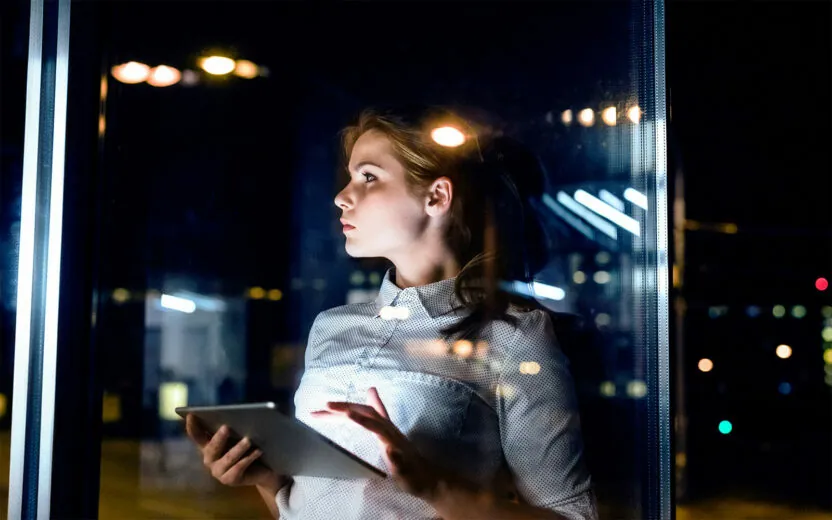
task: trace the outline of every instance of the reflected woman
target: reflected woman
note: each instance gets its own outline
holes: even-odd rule
[[[544,235],[528,202],[528,194],[542,190],[542,173],[536,159],[519,145],[504,137],[486,137],[449,111],[433,108],[365,112],[342,134],[349,181],[336,197],[349,256],[386,258],[394,265],[385,275],[375,302],[341,306],[319,313],[311,329],[305,357],[305,371],[295,397],[297,417],[337,443],[392,475],[387,479],[348,480],[279,476],[252,462],[260,455],[247,445],[225,446],[227,434],[222,431],[208,439],[189,417],[188,432],[200,444],[206,464],[217,479],[229,485],[256,485],[273,514],[281,519],[596,519],[597,511],[589,475],[583,463],[581,434],[573,383],[546,312],[508,293],[504,282],[528,283],[545,262]]]

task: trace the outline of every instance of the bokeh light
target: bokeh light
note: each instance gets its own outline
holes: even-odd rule
[[[528,375],[534,375],[540,372],[540,366],[537,362],[531,361],[521,362],[519,368],[520,373]]]
[[[617,122],[617,112],[615,107],[607,107],[602,112],[602,121],[609,126],[615,126]]]
[[[640,121],[642,114],[641,110],[638,106],[634,106],[628,109],[627,116],[630,121],[636,124]]]
[[[780,394],[784,395],[788,395],[792,392],[792,387],[790,383],[786,382],[781,382],[778,387],[778,390]]]
[[[206,72],[213,75],[225,75],[231,72],[235,69],[236,64],[234,60],[230,58],[221,56],[212,56],[201,59],[200,63],[200,67]]]
[[[268,291],[267,296],[269,300],[274,301],[279,301],[282,299],[283,295],[282,291],[278,289],[272,289]]]
[[[151,70],[147,79],[147,83],[156,87],[165,87],[173,85],[179,82],[181,78],[181,72],[175,68],[163,65],[159,65]]]
[[[828,342],[832,342],[832,327],[828,326],[827,326],[823,328],[821,333],[823,340]]]
[[[466,141],[466,137],[459,129],[449,126],[437,127],[431,131],[431,137],[438,145],[446,147],[457,147],[461,145]]]
[[[616,395],[616,387],[613,381],[605,381],[600,384],[599,389],[599,393],[603,396],[608,397],[612,397]]]
[[[561,117],[561,121],[566,125],[568,125],[572,123],[573,119],[573,115],[572,110],[566,110],[562,112]]]
[[[598,284],[605,284],[610,282],[611,276],[609,272],[605,271],[596,271],[593,276],[593,280]]]
[[[647,387],[644,381],[638,380],[634,380],[627,383],[626,391],[627,395],[633,398],[640,398],[644,397],[647,393]]]
[[[579,111],[578,117],[579,123],[583,126],[588,127],[593,125],[595,120],[595,115],[592,109],[587,108]]]
[[[257,300],[262,299],[266,296],[266,291],[261,287],[253,287],[249,289],[248,294],[249,298]]]
[[[807,313],[806,307],[801,305],[797,305],[792,308],[791,313],[794,318],[798,318],[799,319],[805,317]]]
[[[129,300],[130,296],[130,292],[126,289],[122,288],[117,288],[113,291],[112,298],[116,303],[123,303]]]
[[[238,60],[235,65],[234,74],[240,77],[247,79],[253,79],[259,75],[259,69],[257,65],[250,61],[246,60]]]
[[[829,287],[829,283],[827,279],[822,277],[821,277],[816,280],[815,285],[816,289],[820,291],[825,291]]]
[[[719,424],[718,428],[720,433],[724,435],[730,434],[733,430],[733,426],[731,422],[727,420],[722,420]]]
[[[111,72],[114,78],[123,83],[130,84],[136,84],[146,81],[150,73],[150,67],[145,64],[133,61],[112,67]]]
[[[827,365],[828,364],[832,365],[832,349],[829,349],[825,350],[823,355],[824,361]]]
[[[777,347],[775,352],[778,357],[782,359],[786,359],[792,356],[792,349],[789,345],[782,344]]]
[[[584,272],[580,271],[576,271],[573,275],[573,280],[575,284],[582,284],[586,282],[586,276]]]
[[[712,361],[711,360],[707,358],[702,358],[698,363],[698,367],[700,371],[705,372],[709,372],[713,369],[714,365]]]
[[[775,305],[772,310],[772,313],[775,318],[780,318],[784,317],[786,313],[786,308],[782,305]]]

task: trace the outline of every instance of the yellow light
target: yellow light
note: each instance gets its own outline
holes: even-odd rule
[[[106,75],[102,75],[100,83],[100,99],[102,102],[106,100],[108,93],[108,80]]]
[[[580,271],[576,271],[573,275],[573,279],[574,283],[578,284],[582,284],[586,282],[586,276],[584,272]]]
[[[779,345],[776,349],[776,354],[779,358],[784,359],[789,358],[792,354],[792,349],[790,346],[783,344],[785,345]]]
[[[177,420],[181,418],[175,412],[175,408],[185,406],[187,406],[188,400],[188,389],[186,383],[176,382],[169,382],[160,384],[159,395],[159,417],[165,420]]]
[[[118,303],[123,303],[129,300],[130,296],[130,292],[123,288],[118,288],[113,291],[112,299]]]
[[[785,315],[786,311],[784,306],[780,305],[775,305],[773,308],[772,312],[773,316],[777,318],[781,318]]]
[[[638,124],[641,118],[642,114],[641,110],[638,106],[634,106],[628,109],[627,115],[628,119],[635,124]]]
[[[370,284],[374,285],[374,286],[379,284],[381,280],[379,273],[375,272],[371,272],[368,278]]]
[[[727,234],[734,234],[738,233],[738,227],[736,224],[732,223],[724,223],[726,224],[721,224],[720,227],[721,231],[722,231]]]
[[[431,137],[438,145],[446,147],[457,147],[461,145],[466,141],[466,137],[461,131],[456,128],[448,126],[445,126],[436,128],[431,131]]]
[[[6,415],[7,409],[7,399],[5,395],[5,394],[0,393],[0,418],[4,417]]]
[[[561,116],[561,120],[565,125],[569,125],[572,123],[573,119],[573,115],[572,110],[566,110],[562,112]]]
[[[179,82],[181,78],[181,72],[175,68],[163,65],[159,65],[151,70],[148,78],[147,79],[147,83],[156,87],[165,87],[173,85]]]
[[[235,70],[235,61],[227,57],[217,56],[211,56],[201,60],[200,67],[208,73],[214,75],[225,75]]]
[[[606,397],[611,397],[615,396],[616,392],[616,388],[615,384],[611,381],[605,381],[600,384],[599,390],[600,394]]]
[[[593,276],[594,281],[598,284],[605,284],[610,282],[611,278],[610,273],[606,271],[596,271]]]
[[[832,318],[832,306],[823,306],[821,309],[821,313],[824,318]]]
[[[832,365],[832,349],[828,349],[824,351],[824,353],[823,357],[825,363],[828,364]]]
[[[236,62],[234,70],[234,74],[240,77],[247,79],[253,79],[259,75],[259,70],[257,66],[253,62],[246,60],[240,60]]]
[[[118,422],[121,418],[121,409],[120,396],[117,394],[112,394],[105,392],[103,396],[102,405],[102,422],[105,423]]]
[[[595,115],[592,109],[587,108],[580,111],[578,115],[579,121],[582,126],[588,127],[593,125],[595,120]]]
[[[828,342],[832,342],[832,327],[827,326],[822,329],[822,333],[821,334],[823,339]]]
[[[714,365],[712,361],[710,359],[704,358],[699,361],[698,366],[699,370],[703,372],[709,372],[713,369]]]
[[[677,264],[673,264],[672,269],[672,284],[675,289],[681,287],[681,279],[679,267]]]
[[[454,343],[452,350],[454,354],[458,356],[463,358],[467,358],[471,356],[473,352],[474,348],[473,343],[467,340],[459,340]]]
[[[99,137],[103,136],[106,130],[106,118],[104,114],[100,114],[99,116],[98,129],[98,133]]]
[[[602,121],[609,126],[615,126],[617,122],[617,112],[616,107],[608,107],[602,111]]]
[[[350,283],[353,285],[359,285],[363,284],[365,280],[365,276],[363,272],[359,270],[355,270],[350,276]]]
[[[528,362],[521,362],[519,365],[519,369],[520,373],[528,375],[534,375],[540,372],[540,365],[536,362],[530,361]]]
[[[647,389],[646,385],[643,381],[637,380],[632,381],[628,382],[626,390],[628,396],[635,398],[640,398],[644,397],[647,393]]]
[[[513,386],[506,384],[498,384],[496,390],[496,395],[499,397],[508,398],[512,398],[515,394],[515,390]]]
[[[130,84],[135,84],[143,82],[148,78],[150,71],[150,67],[142,63],[131,61],[130,62],[112,67],[111,72],[114,78],[123,83]]]
[[[801,305],[797,305],[793,307],[791,312],[792,316],[799,319],[805,317],[807,313],[807,311],[805,307]]]
[[[267,292],[261,287],[251,287],[248,292],[249,298],[257,300],[264,298]]]
[[[270,291],[269,289],[267,296],[269,300],[274,301],[278,301],[282,299],[283,295],[282,291],[278,289],[271,289]]]

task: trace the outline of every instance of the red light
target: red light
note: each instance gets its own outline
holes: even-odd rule
[[[817,279],[815,283],[815,287],[820,291],[824,291],[828,288],[829,284],[828,280],[822,277]]]

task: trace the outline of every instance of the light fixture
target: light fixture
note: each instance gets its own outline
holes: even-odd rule
[[[435,127],[431,132],[431,139],[441,146],[453,148],[461,145],[466,141],[466,137],[459,129],[449,126]]]
[[[200,67],[208,73],[214,75],[225,75],[235,70],[236,63],[233,59],[221,56],[212,56],[201,59],[200,63]]]
[[[151,69],[146,83],[156,87],[165,87],[173,85],[179,82],[182,76],[179,70],[175,68],[163,65],[160,65]]]
[[[150,67],[145,64],[133,61],[112,67],[111,72],[114,78],[123,83],[130,84],[136,84],[146,81],[150,73]]]

